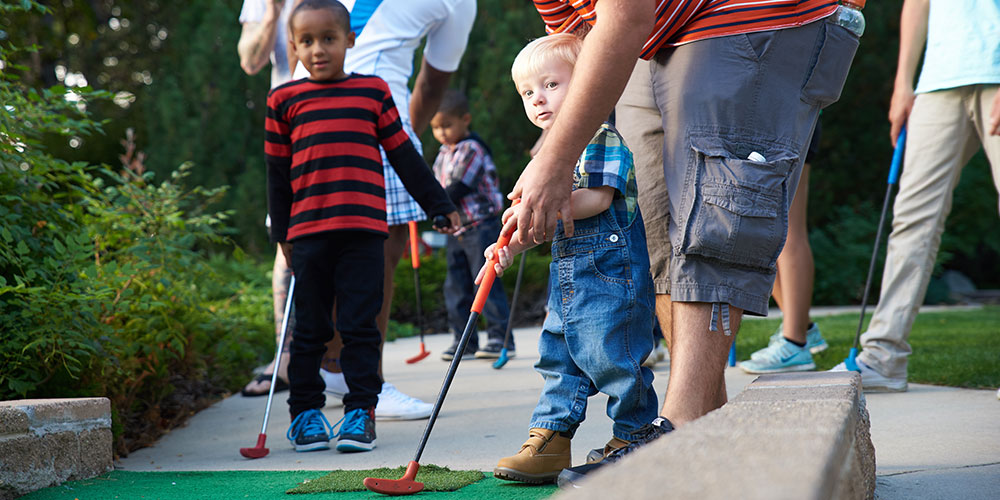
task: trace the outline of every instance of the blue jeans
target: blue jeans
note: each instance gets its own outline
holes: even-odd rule
[[[544,387],[529,426],[573,433],[585,417],[588,397],[600,392],[609,396],[607,414],[613,421],[613,436],[626,440],[635,440],[634,432],[657,417],[657,397],[652,386],[653,374],[640,363],[653,349],[654,296],[642,220],[638,214],[630,226],[621,228],[610,210],[589,218],[575,221],[575,235],[565,238],[560,222],[552,248],[551,276],[555,277],[550,290],[547,315],[539,342],[540,358],[534,368],[544,377]]]
[[[474,298],[474,278],[485,263],[484,251],[488,246],[496,241],[501,229],[499,217],[493,217],[484,220],[457,237],[449,236],[447,242],[447,274],[444,286],[444,291],[449,325],[457,342],[461,337],[467,323]],[[487,322],[488,341],[492,343],[503,343],[508,321],[509,309],[502,282],[498,279],[493,284],[484,307],[483,314]],[[474,335],[470,339],[467,349],[474,350],[478,347],[478,335]],[[513,335],[508,342],[508,349],[514,349]]]

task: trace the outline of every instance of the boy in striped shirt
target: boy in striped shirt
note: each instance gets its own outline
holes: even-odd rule
[[[354,44],[347,10],[337,0],[303,0],[289,16],[290,45],[311,76],[277,87],[268,95],[266,154],[268,169],[268,207],[272,222],[271,239],[279,244],[296,277],[295,307],[296,321],[289,366],[291,427],[286,435],[297,451],[328,449],[333,428],[322,414],[325,386],[319,370],[326,343],[335,334],[331,318],[336,300],[336,324],[344,343],[340,362],[350,391],[343,399],[345,415],[339,423],[337,451],[368,451],[375,447],[374,409],[383,383],[378,373],[380,334],[375,320],[382,303],[383,242],[387,234],[383,169],[378,145],[382,147],[410,193],[430,216],[446,215],[451,225],[442,232],[453,232],[458,226],[458,213],[403,130],[387,84],[378,77],[344,73],[344,52]]]

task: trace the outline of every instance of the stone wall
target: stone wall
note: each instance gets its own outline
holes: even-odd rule
[[[80,398],[0,401],[0,500],[7,500],[41,488],[59,484],[64,481],[91,478],[112,469],[112,439],[110,401],[106,398]]]
[[[868,417],[859,374],[852,372],[814,372],[760,376],[728,404],[635,451],[618,463],[599,469],[580,489],[560,492],[559,499],[721,499],[813,500],[874,499],[875,477],[875,452],[870,438]]]

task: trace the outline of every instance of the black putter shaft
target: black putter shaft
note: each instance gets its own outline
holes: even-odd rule
[[[467,324],[457,347],[455,356],[451,361],[449,368],[420,441],[413,461],[419,463],[421,455],[435,423],[441,407],[455,375],[459,364],[472,335],[476,328],[476,324],[490,290],[496,278],[495,266],[497,259],[496,255],[488,261],[486,271],[475,297]],[[501,234],[497,242],[497,248],[501,248],[509,244],[510,236]]]
[[[522,281],[525,264],[526,255],[522,252],[521,256],[518,273],[516,278],[515,287],[512,297],[506,330],[503,345],[500,356],[493,365],[494,369],[499,369],[503,367],[508,360],[508,348],[514,317],[517,300]]]
[[[863,294],[860,317],[851,349],[845,363],[848,369],[857,371],[857,366],[854,360],[857,354],[861,332],[864,322],[865,314],[877,258],[880,248],[881,238],[893,188],[899,178],[905,146],[906,132],[905,125],[900,131],[895,147],[878,227]]]

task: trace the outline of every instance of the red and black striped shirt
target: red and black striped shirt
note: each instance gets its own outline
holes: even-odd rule
[[[328,81],[297,80],[272,89],[267,101],[265,154],[268,168],[268,208],[271,220],[271,239],[276,242],[291,241],[302,236],[335,230],[356,230],[387,234],[385,188],[380,145],[408,191],[430,216],[446,214],[456,210],[403,129],[387,83],[375,76],[352,74],[342,80]]]
[[[640,58],[649,59],[663,46],[674,46],[708,38],[776,29],[803,25],[830,15],[838,5],[838,0],[656,0],[656,21],[654,27],[642,49]],[[595,4],[600,0],[532,0],[546,25],[546,33],[572,32],[585,22],[592,26],[596,20]]]

